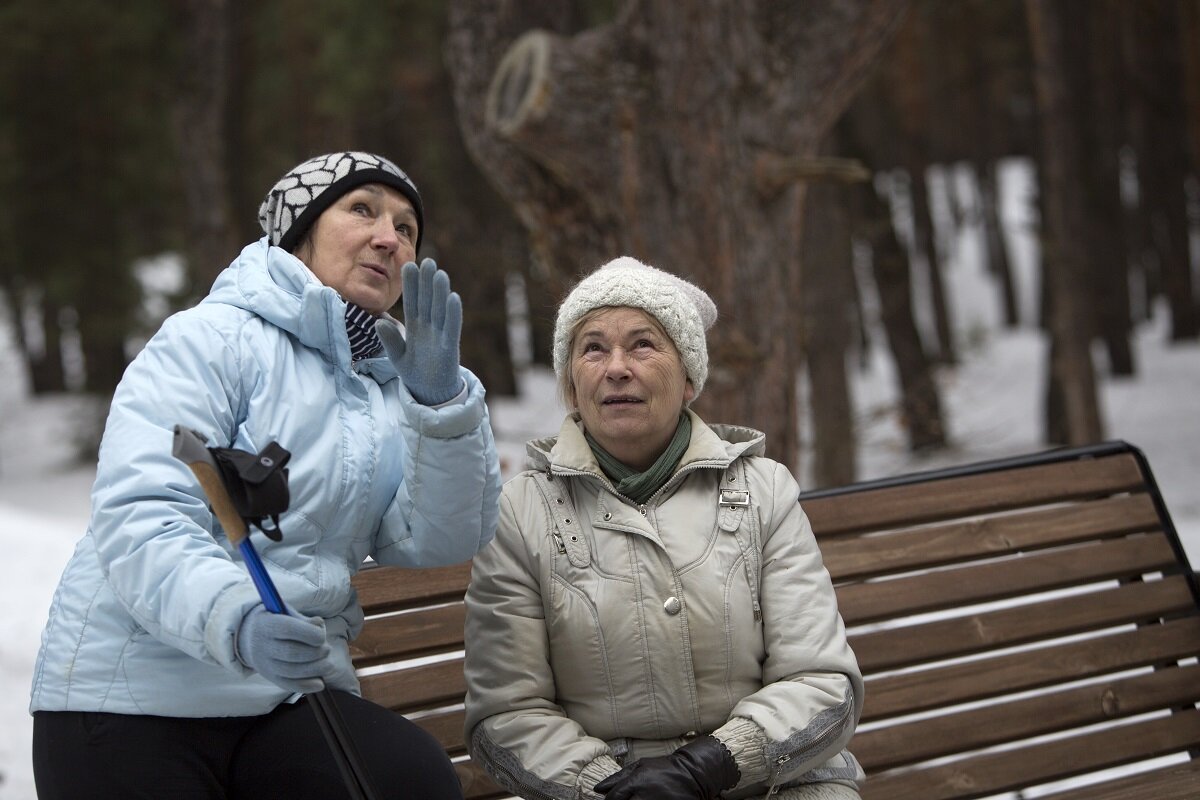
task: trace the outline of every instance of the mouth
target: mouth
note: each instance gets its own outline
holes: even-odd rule
[[[641,399],[631,396],[620,395],[606,398],[602,401],[602,405],[607,406],[614,406],[639,404],[643,402]]]
[[[361,266],[371,272],[378,275],[384,279],[388,279],[388,271],[381,265],[367,262],[369,263],[362,263]]]

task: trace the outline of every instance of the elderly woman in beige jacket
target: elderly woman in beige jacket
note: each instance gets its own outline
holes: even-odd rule
[[[502,493],[500,523],[494,542],[476,557],[467,597],[466,726],[471,753],[501,785],[524,798],[605,798],[609,800],[774,797],[784,800],[854,800],[864,774],[846,748],[862,711],[863,685],[813,533],[798,500],[798,485],[784,466],[763,456],[764,436],[749,428],[707,424],[688,408],[707,379],[706,331],[716,319],[716,307],[701,288],[624,256],[591,273],[571,291],[557,313],[553,363],[569,413],[556,437],[529,442],[530,469],[509,481]]]

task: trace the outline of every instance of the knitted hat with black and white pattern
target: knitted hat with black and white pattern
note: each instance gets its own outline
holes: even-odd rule
[[[345,151],[318,156],[297,165],[280,179],[267,194],[259,209],[259,222],[271,243],[292,252],[320,214],[348,191],[363,184],[378,183],[394,188],[409,200],[416,214],[418,229],[415,247],[418,251],[425,228],[421,200],[416,186],[403,170],[384,157],[366,152]]]
[[[632,307],[644,310],[655,318],[675,344],[694,390],[693,400],[700,395],[708,374],[707,330],[717,320],[717,309],[710,296],[697,286],[679,277],[645,264],[625,255],[606,263],[581,280],[570,292],[559,307],[554,329],[553,350],[554,371],[561,381],[568,366],[569,350],[576,323],[589,312],[600,307]]]

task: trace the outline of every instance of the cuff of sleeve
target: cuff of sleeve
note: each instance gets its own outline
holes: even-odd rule
[[[460,366],[459,371],[463,389],[449,401],[436,407],[423,405],[413,397],[401,380],[399,385],[406,416],[410,425],[422,435],[437,438],[456,438],[474,431],[483,420],[486,409],[484,400],[485,392],[482,385],[474,375]]]
[[[246,582],[232,585],[218,597],[212,608],[205,626],[205,643],[207,651],[217,663],[242,674],[248,674],[250,671],[241,660],[237,651],[237,633],[244,616],[254,607],[262,602],[252,583]]]
[[[458,392],[455,396],[444,402],[431,405],[435,410],[445,408],[454,405],[461,405],[465,403],[468,395],[466,381],[460,377],[459,382],[460,388]]]
[[[588,800],[603,797],[594,791],[595,785],[605,778],[621,769],[620,764],[610,755],[604,754],[597,757],[584,766],[580,773],[577,784],[579,797]]]
[[[766,745],[765,731],[756,723],[744,717],[734,717],[711,734],[729,749],[741,773],[741,779],[734,789],[766,781],[769,776],[769,770],[765,755]]]

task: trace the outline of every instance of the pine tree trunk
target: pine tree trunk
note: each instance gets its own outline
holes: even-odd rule
[[[917,452],[945,446],[946,437],[937,385],[932,364],[923,347],[912,311],[910,270],[907,254],[896,236],[889,206],[868,183],[856,190],[856,228],[871,249],[872,267],[880,302],[882,319],[896,367],[904,425],[907,431],[910,450]]]
[[[1089,296],[1084,269],[1086,255],[1081,244],[1087,232],[1084,216],[1085,181],[1080,157],[1082,137],[1078,128],[1084,120],[1076,104],[1084,95],[1078,79],[1086,64],[1084,44],[1079,34],[1076,18],[1084,6],[1070,0],[1026,0],[1035,69],[1035,80],[1042,138],[1040,184],[1043,201],[1043,240],[1047,248],[1043,260],[1047,273],[1049,324],[1051,343],[1049,398],[1060,397],[1066,444],[1076,445],[1099,441],[1103,435],[1089,343],[1091,326],[1085,304]],[[1047,432],[1059,425],[1048,419]]]
[[[901,0],[843,0],[819,6],[660,0],[622,3],[616,21],[569,37],[529,29],[537,20],[517,17],[514,7],[481,0],[454,0],[447,49],[460,119],[470,151],[530,232],[534,259],[565,288],[581,273],[624,253],[697,281],[713,295],[723,316],[710,336],[710,379],[696,408],[708,420],[751,425],[766,430],[770,454],[792,467],[797,454],[795,381],[800,356],[788,320],[796,304],[789,292],[799,266],[805,167],[823,135],[847,104],[903,9]],[[526,6],[527,14],[550,13]]]
[[[1006,327],[1015,328],[1020,324],[1020,312],[1017,291],[999,212],[999,192],[998,165],[995,160],[974,164],[973,171],[978,192],[980,221],[984,231],[988,270],[999,284],[1002,307],[1002,318]]]
[[[822,182],[809,187],[805,213],[800,286],[803,353],[808,376],[814,488],[849,484],[855,480],[857,463],[852,400],[847,373],[847,357],[853,333],[854,294],[850,220],[848,216],[848,186]]]
[[[1132,326],[1126,241],[1123,235],[1119,171],[1122,119],[1119,97],[1123,81],[1120,59],[1120,40],[1115,9],[1110,1],[1092,5],[1090,14],[1078,22],[1088,31],[1089,66],[1088,71],[1087,118],[1091,122],[1081,127],[1085,140],[1085,150],[1089,230],[1084,239],[1096,313],[1097,334],[1105,347],[1111,374],[1121,376],[1133,376],[1135,368],[1130,340]]]
[[[228,63],[230,43],[229,30],[230,0],[187,0],[179,6],[179,23],[183,41],[179,87],[173,112],[173,126],[183,172],[183,181],[187,215],[187,253],[190,271],[197,289],[203,294],[239,251],[233,224],[226,161],[226,116]]]
[[[1186,135],[1186,111],[1182,97],[1183,70],[1178,35],[1180,20],[1176,3],[1163,2],[1123,3],[1125,39],[1133,84],[1132,100],[1135,104],[1133,123],[1137,128],[1133,137],[1137,151],[1139,195],[1149,229],[1150,243],[1156,255],[1162,284],[1171,312],[1171,339],[1177,341],[1200,337],[1200,311],[1195,296],[1190,264],[1184,179],[1190,168]]]
[[[957,357],[949,308],[946,297],[943,273],[944,262],[932,218],[925,165],[919,162],[911,168],[909,174],[909,197],[916,241],[916,253],[925,258],[936,342],[934,353],[935,360],[943,364],[951,365],[957,362]]]

